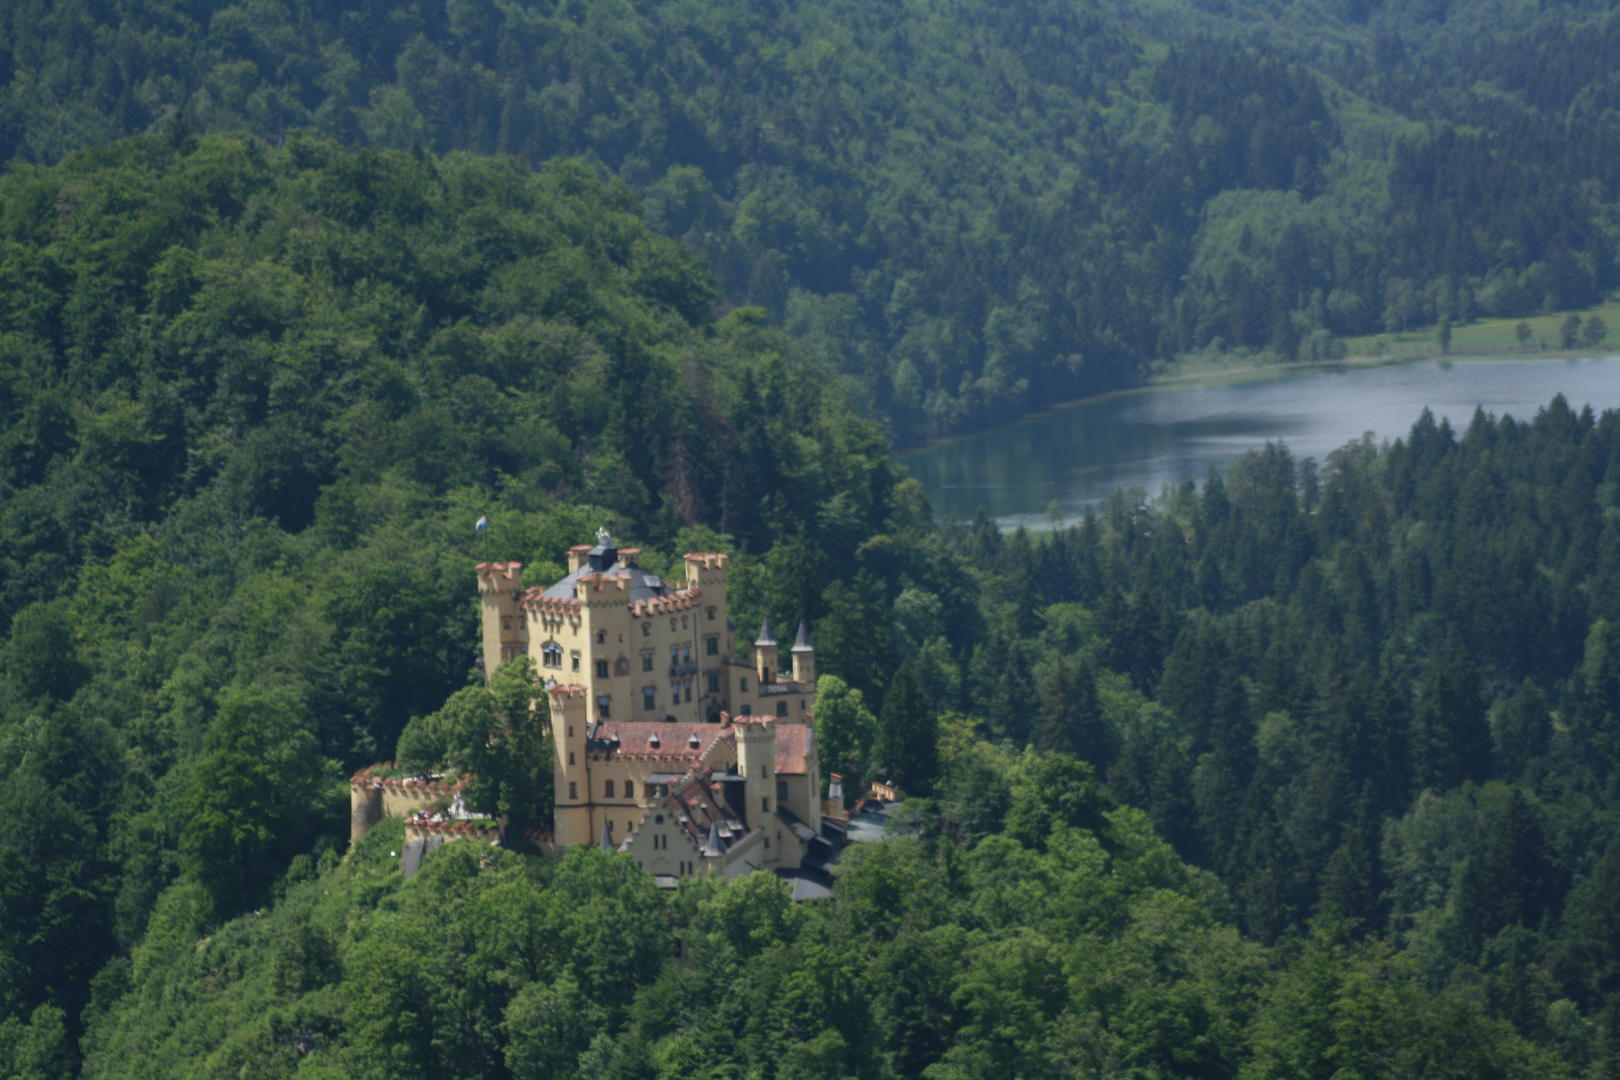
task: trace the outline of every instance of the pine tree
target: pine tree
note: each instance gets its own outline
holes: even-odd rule
[[[890,684],[879,720],[877,736],[873,744],[874,776],[891,781],[908,794],[929,795],[939,774],[936,719],[912,672],[910,664],[902,664]]]
[[[820,663],[824,670],[840,676],[852,687],[861,690],[866,700],[876,706],[881,699],[884,687],[883,679],[889,653],[889,618],[881,591],[872,577],[863,570],[848,583],[835,581],[825,589],[823,600],[828,613],[815,624],[815,635]]]
[[[1065,753],[1089,762],[1099,770],[1105,769],[1114,756],[1097,693],[1095,672],[1083,658],[1071,676],[1068,666],[1060,654],[1043,690],[1036,742],[1040,749]]]

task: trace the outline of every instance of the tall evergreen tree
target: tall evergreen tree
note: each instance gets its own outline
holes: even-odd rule
[[[1060,653],[1043,690],[1035,743],[1043,750],[1065,753],[1090,763],[1099,771],[1107,768],[1113,759],[1113,749],[1098,697],[1095,672],[1088,660],[1082,657],[1071,670]]]
[[[938,729],[936,717],[921,690],[909,664],[903,664],[897,671],[886,693],[872,752],[874,764],[873,778],[892,781],[908,794],[930,795],[939,774]]]

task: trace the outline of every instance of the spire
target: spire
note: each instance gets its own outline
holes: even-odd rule
[[[612,842],[611,828],[608,822],[604,819],[604,827],[601,835],[600,846],[603,851],[610,852],[614,850],[614,846]]]
[[[763,619],[758,639],[754,643],[756,647],[773,647],[777,645],[769,625],[768,616]]]
[[[719,833],[718,822],[712,819],[709,836],[702,853],[705,858],[718,858],[724,855],[725,849]]]
[[[802,652],[813,651],[813,648],[808,637],[807,628],[805,621],[801,619],[796,639],[792,647],[791,651],[795,653]]]

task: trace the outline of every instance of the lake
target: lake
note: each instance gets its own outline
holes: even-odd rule
[[[1204,479],[1212,466],[1219,467],[1270,441],[1284,443],[1297,458],[1317,458],[1370,431],[1380,441],[1405,436],[1425,405],[1461,432],[1478,406],[1495,415],[1529,419],[1560,391],[1576,410],[1589,403],[1595,411],[1620,405],[1620,358],[1597,359],[1441,361],[1316,371],[1243,384],[1142,390],[1073,403],[1008,426],[932,444],[901,456],[942,518],[971,518],[981,506],[1004,527],[1045,528],[1048,505],[1055,499],[1070,519],[1117,487],[1141,487],[1155,495],[1162,485]]]

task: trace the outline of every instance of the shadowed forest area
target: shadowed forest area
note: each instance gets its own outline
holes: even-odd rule
[[[1584,307],[1615,286],[1620,24],[1608,4],[1300,0],[1276,5],[1021,0],[1017,3],[621,3],[611,0],[523,5],[482,0],[359,4],[145,0],[18,0],[0,15],[0,157],[48,164],[76,149],[174,125],[208,132],[251,131],[274,143],[310,128],[352,145],[515,156],[531,165],[575,155],[641,194],[649,227],[705,254],[724,303],[759,306],[842,378],[853,401],[903,442],[995,423],[1047,403],[1137,384],[1156,364],[1193,351],[1237,350],[1276,360],[1331,358],[1337,337]]]

